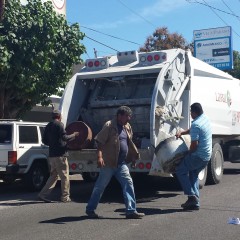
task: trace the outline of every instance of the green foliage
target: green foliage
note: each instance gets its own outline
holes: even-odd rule
[[[78,24],[68,25],[64,16],[58,15],[53,9],[51,2],[46,2],[42,4],[41,0],[32,0],[25,6],[21,5],[20,0],[6,1],[3,21],[0,24],[0,68],[0,118],[18,117],[27,110],[31,109],[36,103],[48,103],[44,100],[49,96],[56,93],[58,88],[64,88],[71,74],[73,64],[81,62],[81,54],[85,52],[85,48],[79,41],[83,39],[84,34],[80,32]]]
[[[232,70],[227,71],[229,74],[238,79],[240,79],[240,53],[237,51],[233,51],[233,55],[234,69]]]
[[[181,48],[183,49],[188,48],[192,49],[192,46],[188,44],[187,43],[187,42],[181,34],[175,33],[169,33],[168,28],[166,27],[161,27],[163,28],[158,28],[154,31],[152,35],[148,37],[147,38],[143,47],[140,48],[140,51],[147,52],[157,50],[163,50],[175,48]]]

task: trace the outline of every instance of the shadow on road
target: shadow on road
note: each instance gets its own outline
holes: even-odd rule
[[[86,216],[80,216],[78,217],[74,216],[69,216],[52,219],[41,221],[39,223],[61,224],[65,224],[66,223],[79,221],[90,220],[125,220],[126,222],[125,213],[125,209],[118,209],[114,211],[117,212],[119,212],[121,217],[107,217],[101,216],[101,218],[97,219],[92,219],[85,215]],[[183,212],[183,210],[181,209],[166,209],[162,210],[158,208],[138,208],[138,211],[144,213],[145,213],[146,216],[150,215],[169,214],[175,213],[178,212]],[[139,219],[134,219],[137,220]]]
[[[224,175],[231,175],[240,174],[240,169],[225,168],[224,171]]]
[[[102,217],[98,219],[92,219],[85,215],[86,216],[78,216],[80,217],[72,216],[63,217],[47,220],[41,221],[38,223],[42,223],[59,224],[63,224],[71,222],[81,221],[88,220],[95,220],[93,221],[99,220],[97,221],[102,220],[107,220],[105,219],[114,220],[125,220],[125,218],[119,217],[120,218],[112,217],[113,218],[107,217]]]
[[[169,198],[174,197],[179,194],[175,191],[181,191],[177,182],[174,178],[165,178],[155,177],[144,175],[133,178],[136,197],[138,203],[145,202],[149,202],[159,198]],[[17,181],[10,185],[0,182],[0,206],[13,206],[42,203],[37,200],[38,192],[29,192],[27,188],[23,184],[21,181]],[[88,183],[82,180],[71,180],[71,197],[74,202],[83,203],[87,203],[91,195],[95,183]],[[110,202],[123,203],[122,189],[120,185],[114,177],[110,183],[105,190],[101,200],[102,203]],[[60,181],[58,181],[57,185],[53,190],[51,195],[49,198],[54,201],[59,201],[61,192]],[[16,202],[6,202],[8,201],[18,201]]]
[[[151,215],[168,214],[179,212],[183,212],[183,210],[178,208],[172,208],[161,210],[163,209],[157,208],[147,208],[139,207],[137,208],[138,212],[144,213],[146,216]],[[121,213],[123,214],[120,214],[125,216],[125,208],[120,208],[122,209],[116,209],[115,212],[117,212]]]
[[[44,202],[30,201],[21,201],[19,202],[5,203],[0,203],[0,206],[17,206],[30,205],[41,204]]]

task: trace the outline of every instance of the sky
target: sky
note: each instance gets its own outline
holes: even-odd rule
[[[152,35],[156,28],[161,27],[167,27],[170,33],[176,32],[181,35],[190,43],[193,39],[193,31],[197,30],[221,27],[232,26],[233,49],[240,52],[240,0],[127,0],[104,0],[100,1],[74,0],[66,0],[66,16],[69,24],[75,23],[79,23],[81,31],[87,35],[82,42],[86,48],[87,53],[81,56],[83,60],[90,58],[94,58],[94,49],[95,47],[97,57],[115,54],[118,51],[123,51],[138,50],[144,43],[148,36]]]

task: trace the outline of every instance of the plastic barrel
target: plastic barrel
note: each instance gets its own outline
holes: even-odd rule
[[[189,149],[191,141],[191,139],[189,135],[185,135],[180,138],[177,139],[175,136],[168,138],[163,141],[156,147],[155,152],[157,159],[161,165],[164,172],[169,173],[173,173],[175,170],[176,165],[180,162],[183,157],[185,156]]]

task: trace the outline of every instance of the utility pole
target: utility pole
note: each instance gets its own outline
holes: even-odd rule
[[[0,0],[0,21],[4,20],[3,19],[4,10],[5,4],[5,0]]]

